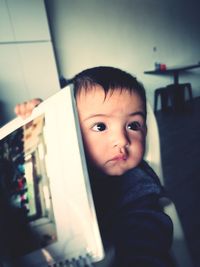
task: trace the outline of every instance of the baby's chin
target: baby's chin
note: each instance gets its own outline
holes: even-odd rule
[[[139,159],[138,161],[130,162],[127,164],[121,164],[116,162],[102,165],[100,166],[96,164],[88,164],[89,169],[91,174],[96,176],[99,177],[102,175],[109,176],[120,176],[124,174],[128,171],[134,168],[139,164]]]
[[[120,176],[122,175],[131,169],[135,167],[133,165],[132,167],[126,168],[117,168],[105,169],[101,170],[105,175],[110,176]]]

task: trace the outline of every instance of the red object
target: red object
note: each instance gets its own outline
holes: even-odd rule
[[[166,70],[166,64],[160,64],[160,70]]]

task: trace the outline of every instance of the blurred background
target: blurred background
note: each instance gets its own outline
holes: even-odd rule
[[[103,0],[99,1],[95,0],[17,0],[0,0],[0,126],[14,117],[13,109],[16,104],[35,97],[46,98],[58,91],[60,87],[59,81],[62,76],[68,79],[85,68],[102,65],[107,65],[121,68],[136,76],[145,86],[148,100],[153,107],[154,104],[154,95],[155,89],[173,83],[173,75],[146,75],[143,71],[154,70],[156,62],[166,64],[167,67],[194,65],[200,63],[200,18],[199,14],[200,4],[199,0]],[[184,111],[175,114],[172,109],[163,113],[159,101],[156,116],[159,128],[161,141],[161,151],[163,162],[163,169],[166,187],[178,210],[195,267],[200,266],[200,233],[199,229],[200,221],[200,199],[199,195],[200,181],[200,151],[200,143],[199,139],[200,123],[199,114],[200,108],[200,67],[180,74],[179,79],[181,83],[191,83],[194,99],[193,103],[186,102]]]
[[[173,76],[145,75],[144,71],[154,69],[155,62],[163,63],[169,66],[197,64],[200,60],[200,33],[199,26],[200,22],[199,11],[200,4],[198,0],[158,0],[111,0],[107,1],[87,0],[45,0],[28,1],[24,0],[0,0],[0,79],[1,123],[13,117],[12,107],[17,103],[38,96],[44,99],[58,90],[58,75],[69,79],[78,72],[86,68],[101,65],[109,65],[121,68],[137,76],[145,85],[149,102],[153,104],[154,91],[156,87],[164,86],[172,82]],[[180,78],[181,82],[190,81],[193,87],[193,96],[200,96],[199,68],[185,73]]]

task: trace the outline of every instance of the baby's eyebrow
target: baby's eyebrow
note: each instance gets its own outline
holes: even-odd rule
[[[102,113],[97,113],[99,114],[92,114],[83,119],[83,121],[86,121],[93,118],[98,117],[110,117],[110,115]],[[143,117],[145,120],[145,116],[144,112],[140,111],[136,111],[138,112],[133,112],[127,115],[130,117],[133,117],[138,115]]]
[[[145,116],[144,112],[140,111],[138,111],[136,112],[130,113],[129,116],[137,116],[138,115],[143,117],[144,119],[145,117]]]
[[[85,121],[92,118],[99,117],[109,117],[109,115],[101,113],[97,114],[92,114],[86,117],[86,119],[85,117],[83,121]]]

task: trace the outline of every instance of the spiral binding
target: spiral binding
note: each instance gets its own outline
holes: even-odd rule
[[[50,267],[94,267],[93,263],[92,262],[91,256],[90,255],[86,255],[84,256],[79,256],[79,258],[73,258],[69,260],[69,259],[64,260],[57,262],[54,263],[50,265],[47,266]]]

